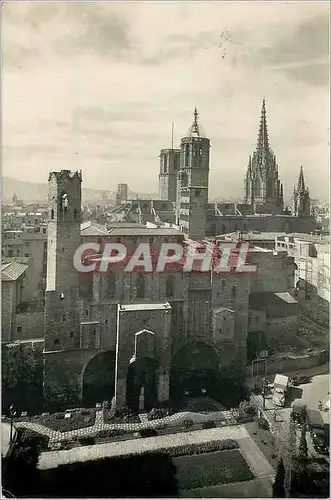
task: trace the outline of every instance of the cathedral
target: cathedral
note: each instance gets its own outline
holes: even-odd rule
[[[263,100],[258,137],[256,149],[249,159],[245,181],[245,203],[253,207],[254,212],[258,211],[261,213],[276,213],[280,214],[284,212],[283,186],[279,179],[278,165],[276,161],[276,157],[269,144],[266,115],[265,100]]]
[[[236,231],[243,233],[254,231],[281,232],[295,232],[310,233],[316,229],[316,222],[310,211],[309,192],[305,185],[302,167],[300,173],[298,185],[294,192],[294,202],[292,210],[284,205],[284,190],[281,181],[276,157],[270,145],[267,122],[265,99],[263,99],[256,147],[249,159],[244,182],[244,195],[241,203],[209,203],[208,198],[210,163],[209,159],[210,139],[206,137],[198,120],[198,113],[195,108],[192,125],[178,148],[163,149],[160,151],[159,200],[132,200],[128,211],[128,201],[124,205],[122,221],[126,220],[153,223],[168,223],[176,227],[192,238],[201,239],[206,235],[210,237]]]

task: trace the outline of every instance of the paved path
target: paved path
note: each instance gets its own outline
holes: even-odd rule
[[[101,410],[96,412],[95,424],[91,426],[64,432],[53,430],[45,426],[35,422],[17,422],[15,427],[29,429],[49,437],[50,444],[70,440],[74,438],[91,436],[103,430],[111,430],[120,429],[129,432],[135,432],[149,428],[156,428],[161,425],[177,425],[181,423],[185,420],[191,420],[194,422],[219,421],[226,425],[235,425],[235,421],[230,411],[221,411],[205,414],[182,412],[178,413],[159,419],[148,421],[146,415],[140,415],[141,423],[127,423],[119,424],[105,423],[103,417],[103,411]]]
[[[273,468],[262,453],[257,445],[250,436],[249,438],[244,438],[239,441],[240,449],[246,461],[249,465],[255,477],[260,478],[274,476],[275,472]]]
[[[162,448],[169,448],[180,445],[198,444],[202,443],[228,439],[232,439],[237,441],[246,438],[250,438],[248,432],[244,426],[230,426],[225,428],[216,428],[151,437],[152,438],[135,439],[124,441],[117,441],[109,443],[73,448],[69,450],[53,451],[45,452],[41,453],[39,460],[39,469],[47,469],[56,467],[63,464],[67,464],[77,462],[83,462],[108,457],[120,456],[132,454],[138,454]]]

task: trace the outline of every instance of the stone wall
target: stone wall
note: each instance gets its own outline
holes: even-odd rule
[[[14,328],[13,333],[12,340],[19,340],[38,339],[44,337],[44,310],[34,312],[32,311],[19,313],[15,315],[15,320],[16,328]]]
[[[14,306],[16,307],[15,293],[16,289],[15,286],[15,282],[4,282],[3,280],[1,289],[2,303],[1,325],[2,329],[2,341],[7,341],[11,340],[12,336],[14,316]]]
[[[267,374],[288,373],[294,371],[298,371],[299,374],[303,370],[311,368],[317,367],[328,362],[329,360],[328,352],[326,351],[316,353],[307,355],[298,356],[278,357],[272,357],[268,359],[267,366]],[[251,365],[246,367],[246,376],[251,378],[252,370]]]
[[[235,231],[250,231],[273,232],[292,232],[309,233],[315,230],[317,225],[314,217],[298,217],[285,215],[255,216],[240,216],[229,215],[225,216],[216,216],[207,222],[207,235],[217,235],[224,234]]]

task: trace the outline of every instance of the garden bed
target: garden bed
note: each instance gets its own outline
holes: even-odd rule
[[[185,411],[195,413],[206,413],[224,411],[225,407],[216,401],[206,396],[207,397],[201,397],[193,398],[187,401],[183,406],[182,411]]]
[[[95,423],[96,412],[95,409],[88,409],[77,412],[72,412],[70,418],[64,418],[65,412],[51,414],[51,415],[37,417],[32,420],[35,423],[40,424],[51,429],[55,431],[59,431],[64,432],[93,426]]]
[[[104,410],[104,423],[113,424],[120,424],[137,423],[141,423],[140,419],[138,415],[114,415],[112,411],[113,410]]]
[[[173,462],[177,470],[177,479],[179,488],[183,490],[187,490],[220,484],[225,484],[251,480],[255,478],[239,450],[229,450],[227,451],[217,451],[196,455],[184,456],[173,458]]]

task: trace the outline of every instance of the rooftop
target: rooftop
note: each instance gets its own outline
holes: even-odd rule
[[[15,281],[28,269],[28,265],[14,261],[8,263],[2,264],[1,275],[1,280],[4,281]]]
[[[161,303],[149,303],[127,304],[120,304],[119,306],[119,310],[125,312],[135,311],[142,310],[160,310],[171,309],[169,302],[165,302]]]
[[[89,221],[81,224],[81,236],[108,236],[134,236],[132,237],[141,236],[176,236],[184,234],[179,231],[179,230],[172,228],[165,227],[151,228],[138,224],[130,224],[126,223],[122,224],[118,223],[111,227],[107,230],[106,226],[98,224],[94,222]]]
[[[81,235],[85,236],[106,235],[108,232],[106,226],[90,221],[86,221],[88,222],[83,222],[81,225]]]
[[[277,232],[263,232],[255,231],[243,232],[237,231],[216,236],[216,238],[231,238],[238,239],[240,234],[241,238],[245,239],[249,239],[257,241],[259,240],[264,241],[273,241],[277,238],[285,238],[283,237],[299,239],[303,241],[316,242],[325,242],[329,241],[329,236],[324,236],[314,235],[306,233],[299,233]]]
[[[279,293],[275,293],[276,296],[287,303],[291,304],[295,304],[298,302],[289,294],[291,293],[285,292],[281,292]]]

